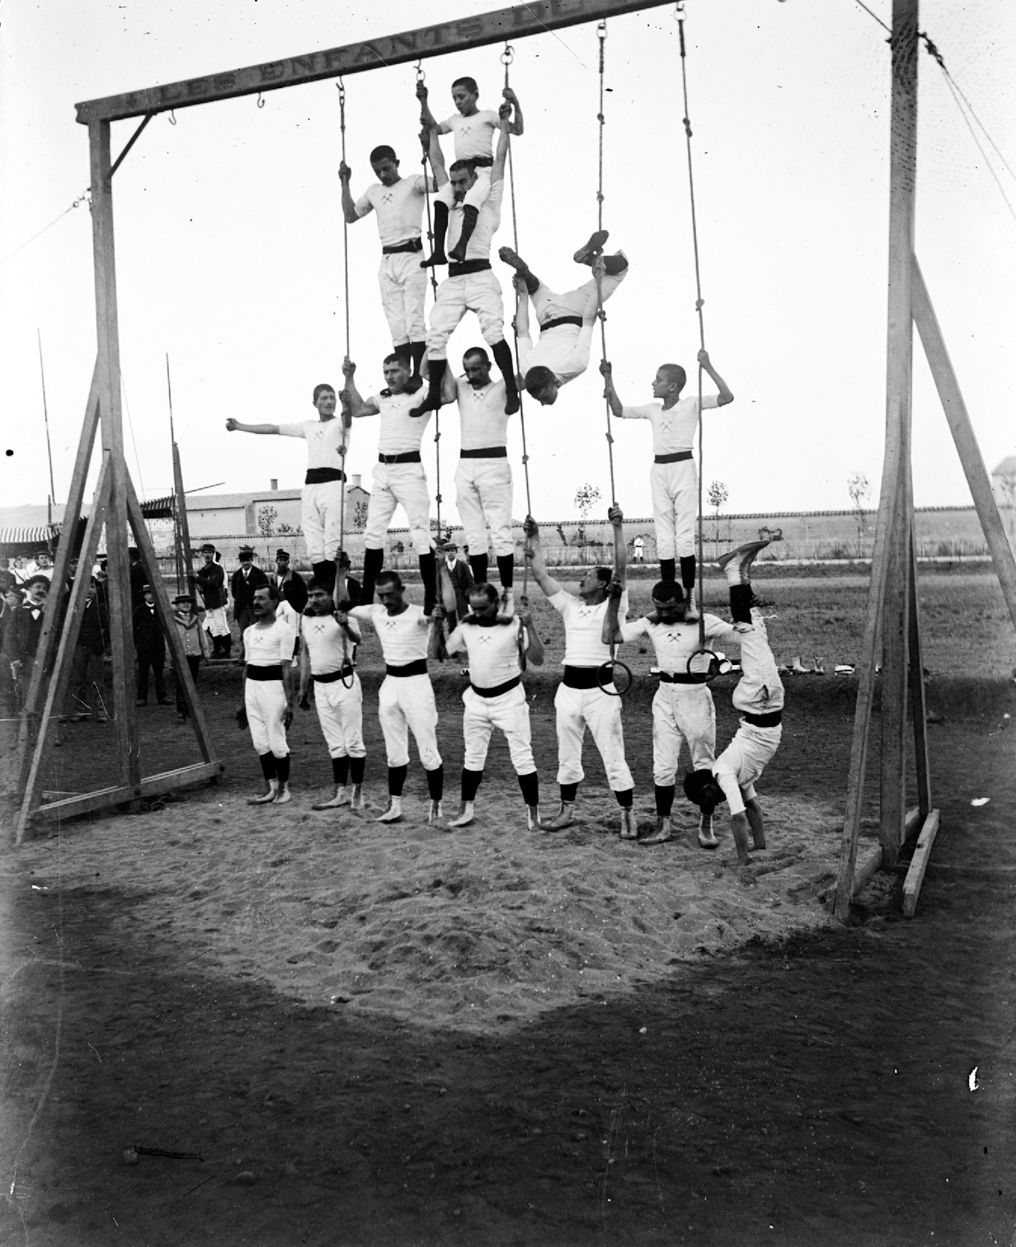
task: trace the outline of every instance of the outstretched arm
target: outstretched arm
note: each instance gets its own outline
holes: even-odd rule
[[[416,96],[421,106],[420,119],[420,124],[430,130],[437,131],[438,124],[430,109],[428,100],[429,92],[425,84],[421,81],[416,83]]]
[[[627,553],[623,535],[623,516],[619,507],[613,505],[607,512],[613,531],[614,555],[614,574],[611,582],[608,608],[605,614],[601,638],[605,645],[615,644],[621,640],[619,613],[620,600],[625,589],[625,580]]]
[[[619,419],[622,415],[623,405],[614,388],[611,363],[606,360],[601,360],[600,367],[601,374],[604,378],[604,397],[609,404],[612,415]]]
[[[357,418],[377,414],[379,410],[376,405],[365,402],[360,395],[355,386],[354,378],[356,366],[347,356],[343,362],[342,369],[346,379],[343,392],[347,396],[350,418]]]
[[[551,597],[562,591],[562,586],[548,574],[540,539],[539,528],[532,516],[527,516],[523,526],[527,542],[525,555],[529,562],[535,578],[541,589],[547,597]]]
[[[718,393],[717,406],[723,406],[733,401],[734,395],[723,379],[713,367],[707,351],[703,347],[698,354],[698,362],[717,387]]]
[[[226,427],[228,431],[239,431],[247,433],[263,435],[266,434],[279,434],[279,425],[266,423],[258,424],[246,424],[231,417],[226,420]]]
[[[510,87],[505,87],[503,91],[504,100],[513,106],[514,110],[514,116],[510,128],[510,133],[515,136],[522,136],[524,129],[524,121],[520,104],[517,94]]]
[[[435,187],[439,188],[448,182],[449,178],[442,150],[439,141],[437,129],[433,129],[421,131],[421,139],[426,151],[433,171]]]
[[[441,396],[443,404],[449,404],[456,400],[458,396],[458,385],[453,369],[447,367],[442,378],[441,391]]]
[[[517,297],[516,312],[514,322],[516,333],[519,338],[530,339],[529,314],[529,291],[524,279],[520,274],[515,275],[513,282]]]

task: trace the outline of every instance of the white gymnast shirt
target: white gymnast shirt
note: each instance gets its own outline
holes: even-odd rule
[[[719,407],[718,395],[704,395],[700,409],[697,396],[680,399],[670,409],[664,410],[661,402],[655,402],[641,406],[622,406],[621,418],[650,420],[653,431],[653,450],[655,455],[669,454],[692,450],[700,411]]]
[[[668,674],[686,674],[688,667],[688,661],[700,647],[698,623],[653,623],[645,616],[634,621],[621,623],[620,631],[623,641],[630,642],[643,635],[650,639],[654,647],[657,665]],[[708,613],[703,616],[704,631],[707,640],[722,640],[729,643],[738,639],[737,634],[732,626],[717,616]]]
[[[505,412],[506,388],[502,380],[493,381],[481,388],[474,388],[464,376],[456,379],[457,389],[457,400],[461,423],[461,450],[472,450],[506,446],[507,437],[507,421],[509,417]]]
[[[418,604],[407,604],[404,611],[395,615],[389,615],[385,606],[381,604],[355,606],[350,613],[352,618],[371,623],[378,635],[386,664],[393,666],[403,666],[418,660],[427,658],[429,621]]]
[[[493,153],[493,137],[500,127],[499,113],[489,110],[480,110],[468,116],[456,113],[438,125],[438,132],[442,134],[451,133],[454,137],[455,159],[490,158]]]
[[[453,631],[447,643],[448,653],[454,653],[463,650],[467,651],[470,682],[479,688],[495,688],[521,675],[519,656],[519,631],[517,621],[509,625],[494,624],[490,626],[463,623]],[[524,634],[523,643],[528,643]]]
[[[296,635],[290,624],[277,617],[270,626],[265,627],[255,624],[248,626],[243,632],[243,641],[246,664],[252,666],[275,666],[285,662],[291,662],[296,641]]]
[[[354,206],[357,217],[362,218],[372,210],[376,212],[379,236],[382,246],[390,246],[421,238],[421,218],[426,184],[423,175],[401,178],[392,186],[385,186],[380,183],[372,184],[357,201]]]
[[[355,656],[356,645],[332,615],[304,615],[301,621],[301,634],[306,645],[312,675],[330,674],[341,669],[345,661],[352,661]]]
[[[429,410],[419,417],[413,417],[408,414],[410,409],[423,401],[419,392],[409,393],[405,392],[397,395],[388,393],[372,395],[366,401],[367,405],[376,407],[381,417],[378,445],[379,454],[386,455],[400,454],[420,450],[423,434],[432,414]]]
[[[344,462],[336,451],[343,440],[343,423],[341,417],[337,416],[325,421],[318,419],[299,422],[281,424],[277,426],[279,435],[305,439],[307,444],[308,462],[308,469],[327,468],[341,470]],[[347,448],[349,430],[345,430]]]
[[[562,665],[578,667],[598,667],[610,660],[610,647],[602,642],[602,629],[609,601],[605,601],[595,605],[587,605],[580,598],[562,590],[548,598],[548,602],[562,617],[565,628],[565,653]],[[623,620],[628,608],[628,595],[625,589],[618,605],[618,618]]]

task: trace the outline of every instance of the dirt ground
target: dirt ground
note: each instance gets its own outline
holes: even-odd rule
[[[244,804],[257,770],[248,738],[233,726],[237,673],[225,668],[205,675],[206,701],[228,771],[224,780],[130,814],[79,819],[1,858],[2,1242],[37,1247],[341,1244],[499,1245],[586,1244],[1016,1244],[1014,954],[1013,732],[999,717],[1013,690],[934,686],[943,721],[930,727],[934,789],[943,822],[915,920],[899,917],[900,877],[882,876],[864,893],[849,929],[832,925],[816,898],[835,872],[853,708],[850,684],[814,679],[790,683],[784,745],[761,783],[771,838],[744,878],[733,870],[729,833],[712,856],[696,847],[691,810],[679,807],[680,838],[655,850],[618,842],[615,809],[591,749],[575,827],[557,836],[527,835],[503,742],[493,748],[475,826],[453,833],[425,826],[422,773],[412,766],[403,825],[382,828],[368,820],[383,804],[383,757],[374,714],[368,714],[368,819],[309,812],[328,782],[328,763],[312,714],[294,728],[294,804],[254,813]],[[626,738],[642,827],[653,825],[649,695],[645,685],[626,698]],[[167,707],[141,711],[145,756],[165,767],[196,759],[191,735]],[[104,758],[110,727],[68,726],[53,782],[71,790]],[[529,685],[545,806],[556,797],[550,673],[533,673]],[[461,754],[457,671],[438,679],[449,806],[455,806]],[[728,687],[716,685],[720,741],[734,729]],[[123,1155],[130,1145],[199,1154],[200,1159]]]

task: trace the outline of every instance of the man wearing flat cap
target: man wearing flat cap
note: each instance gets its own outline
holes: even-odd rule
[[[308,591],[302,576],[291,569],[289,552],[281,548],[276,551],[276,570],[274,579],[281,599],[288,602],[298,616],[302,615],[308,603]]]
[[[206,543],[201,546],[202,565],[195,574],[201,603],[204,610],[203,629],[211,639],[212,649],[211,658],[229,658],[231,650],[232,639],[226,613],[228,601],[224,570],[218,560],[218,553],[213,543]]]
[[[173,625],[177,629],[193,682],[197,685],[201,660],[208,657],[208,642],[206,634],[196,614],[194,597],[188,594],[180,594],[173,598]],[[179,672],[176,672],[176,711],[182,717],[187,719],[188,713]]]
[[[22,699],[30,678],[43,623],[43,614],[50,588],[50,579],[39,571],[27,578],[23,585],[24,601],[20,607],[16,608],[4,632],[3,645],[3,661],[10,675],[15,690],[21,689]]]
[[[469,613],[469,592],[474,588],[475,582],[470,566],[458,557],[458,546],[454,541],[448,540],[441,545],[439,552],[443,557],[438,565],[438,575],[441,588],[440,598],[445,609],[449,630],[453,630],[460,619]]]

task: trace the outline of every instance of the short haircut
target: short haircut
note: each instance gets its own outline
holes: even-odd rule
[[[390,159],[397,162],[397,157],[393,148],[388,145],[379,145],[372,150],[369,155],[369,162],[372,166],[384,159]]]
[[[683,390],[687,381],[687,375],[685,370],[681,365],[670,363],[665,363],[660,366],[659,371],[665,373],[669,378],[671,382],[677,384],[678,388]]]
[[[718,803],[725,799],[722,790],[716,781],[712,771],[707,769],[702,769],[692,772],[687,772],[684,777],[683,784],[684,792],[687,799],[697,806],[701,806],[709,790],[713,788]]]
[[[478,86],[475,79],[469,76],[464,76],[454,80],[452,84],[452,89],[459,86],[465,87],[467,91],[479,95]]]
[[[383,361],[383,366],[395,363],[397,363],[409,371],[411,367],[403,355],[397,352],[393,352],[384,357]]]
[[[280,602],[280,594],[277,586],[270,583],[269,584],[260,586],[255,590],[255,595],[259,592],[267,592],[270,601],[276,602]]]
[[[488,365],[490,365],[491,361],[490,357],[485,349],[477,345],[466,350],[463,355],[463,361],[472,358],[478,358]]]
[[[601,565],[593,568],[592,570],[602,585],[609,585],[613,577],[613,572],[611,568]]]
[[[488,582],[482,582],[472,586],[468,591],[468,596],[478,596],[482,595],[486,597],[488,601],[492,603],[498,600],[499,594],[496,588]]]
[[[376,578],[375,585],[386,584],[391,584],[393,588],[400,590],[404,590],[404,585],[398,572],[391,570],[385,571],[384,569]]]
[[[653,600],[663,603],[684,603],[685,597],[683,587],[675,580],[663,580],[655,584],[650,594]]]
[[[332,591],[331,587],[325,583],[317,579],[313,579],[307,584],[308,594],[319,591],[330,595]]]
[[[534,399],[549,385],[556,383],[557,379],[556,374],[546,366],[538,365],[528,370],[525,375],[524,382],[527,391]]]
[[[313,394],[313,402],[316,403],[321,394],[328,391],[334,395],[336,392],[333,386],[328,383],[320,383],[314,387]]]
[[[466,158],[454,160],[449,169],[450,173],[466,170],[470,173],[475,173],[476,169],[476,164],[472,159]]]

